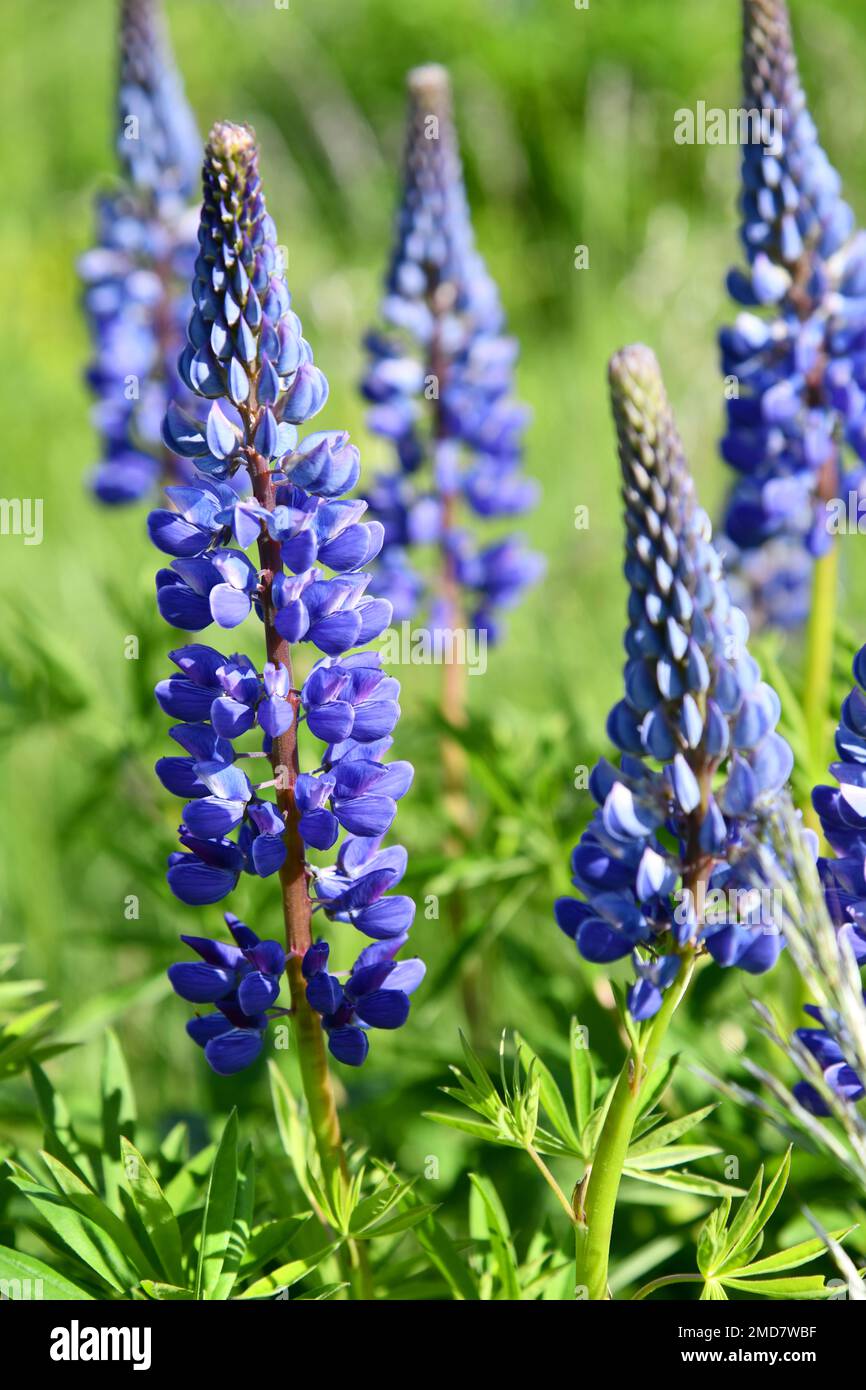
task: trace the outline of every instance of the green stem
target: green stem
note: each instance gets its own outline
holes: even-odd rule
[[[631,1048],[617,1082],[585,1188],[576,1229],[576,1289],[586,1289],[589,1300],[603,1301],[608,1298],[608,1262],[615,1207],[623,1169],[635,1122],[639,1114],[643,1088],[655,1065],[660,1047],[671,1019],[686,990],[693,970],[694,955],[684,956],[679,976],[666,992],[661,1009],[647,1026],[637,1046]]]
[[[301,1077],[309,1118],[328,1194],[338,1187],[347,1188],[350,1180],[321,1022],[309,1004],[301,968],[304,955],[312,943],[311,913],[304,844],[299,829],[300,814],[293,794],[300,771],[297,738],[299,699],[294,690],[289,697],[296,715],[289,729],[272,739],[271,759],[276,781],[276,802],[285,819],[286,857],[279,873],[286,937],[288,978]],[[279,543],[263,532],[258,544],[262,580],[261,599],[268,661],[286,668],[293,687],[292,657],[289,643],[275,630],[272,588],[274,577],[283,570]],[[340,1260],[357,1299],[373,1299],[372,1275],[364,1245],[350,1240],[340,1252]],[[274,487],[268,462],[254,451],[250,456],[250,471],[255,499],[270,511],[275,506]]]
[[[644,1285],[633,1297],[631,1301],[640,1301],[656,1290],[669,1285],[691,1282],[704,1283],[703,1277],[697,1274],[691,1275],[680,1274],[660,1277]]]
[[[826,553],[814,562],[812,587],[812,600],[806,636],[803,709],[809,740],[810,768],[809,784],[822,781],[826,773],[828,725],[838,587],[838,543],[834,542]],[[803,808],[804,821],[820,834],[820,824],[811,802]]]
[[[527,1144],[526,1151],[555,1195],[558,1201],[565,1211],[573,1224],[577,1220],[572,1205],[562,1190],[551,1172],[533,1145]]]

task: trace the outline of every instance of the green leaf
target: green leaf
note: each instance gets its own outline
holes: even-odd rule
[[[427,1119],[491,1143],[498,1144],[506,1147],[519,1149],[523,1147],[518,1141],[505,1135],[494,1125],[488,1122],[471,1120],[461,1116],[455,1116],[439,1112],[423,1112],[423,1118]]]
[[[289,1159],[299,1184],[308,1201],[315,1205],[317,1200],[314,1195],[310,1178],[305,1130],[301,1123],[297,1104],[289,1086],[275,1062],[271,1060],[268,1065],[270,1091],[279,1135],[284,1151]]]
[[[158,1273],[152,1266],[148,1256],[135,1239],[126,1222],[116,1215],[97,1194],[70,1169],[47,1151],[41,1150],[40,1155],[68,1203],[104,1231],[114,1244],[123,1254],[129,1265],[138,1275],[154,1276]]]
[[[181,1236],[176,1218],[158,1182],[140,1153],[130,1141],[121,1135],[120,1142],[124,1170],[131,1195],[159,1260],[162,1272],[170,1284],[183,1284],[184,1278]]]
[[[296,1301],[326,1301],[335,1299],[340,1292],[351,1287],[346,1283],[334,1283],[323,1285],[310,1292],[300,1294]]]
[[[664,1093],[671,1081],[679,1062],[679,1054],[676,1054],[654,1069],[650,1076],[645,1079],[640,1091],[638,1114],[644,1114],[652,1108]]]
[[[100,1082],[102,1142],[103,1151],[112,1158],[117,1158],[120,1152],[121,1135],[133,1135],[137,1116],[132,1084],[127,1065],[118,1040],[113,1030],[108,1029],[105,1035]]]
[[[197,1299],[209,1299],[220,1278],[231,1234],[235,1210],[238,1178],[237,1163],[237,1140],[238,1130],[237,1113],[233,1109],[226,1124],[214,1158],[208,1182],[199,1241],[199,1255],[195,1289]]]
[[[801,1266],[827,1253],[827,1246],[822,1238],[816,1237],[805,1241],[742,1267],[726,1271],[724,1276],[727,1283],[732,1277],[744,1278],[759,1274],[782,1272]],[[856,1225],[830,1233],[832,1239],[841,1241],[854,1230]]]
[[[271,1297],[289,1288],[314,1271],[326,1258],[337,1250],[341,1242],[334,1242],[312,1254],[286,1263],[258,1280],[237,1296],[242,1300]]]
[[[251,1145],[247,1145],[238,1170],[238,1185],[231,1231],[220,1276],[215,1285],[211,1297],[216,1300],[228,1300],[250,1239],[255,1197],[255,1161]]]
[[[729,1230],[719,1266],[715,1272],[720,1273],[730,1266],[754,1242],[769,1220],[783,1194],[790,1170],[791,1149],[789,1148],[761,1198],[761,1189],[763,1177],[763,1167],[759,1170],[754,1183]]]
[[[117,1246],[94,1222],[83,1216],[62,1196],[35,1181],[26,1171],[11,1163],[12,1175],[9,1181],[28,1198],[61,1242],[67,1247],[107,1285],[118,1293],[124,1293],[136,1283],[136,1275]]]
[[[725,1276],[724,1283],[728,1287],[749,1293],[752,1297],[761,1296],[776,1299],[801,1300],[829,1297],[835,1290],[824,1285],[824,1276],[814,1275],[764,1280],[758,1279],[732,1278]]]
[[[241,1264],[240,1273],[245,1276],[251,1275],[279,1253],[286,1251],[302,1228],[312,1220],[312,1212],[304,1212],[285,1218],[281,1218],[263,1224],[253,1229]]]
[[[461,1046],[470,1075],[482,1097],[493,1100],[499,1105],[499,1099],[492,1081],[487,1071],[461,1031],[460,1036]]]
[[[624,1175],[645,1183],[655,1186],[698,1195],[714,1196],[743,1195],[743,1190],[723,1182],[703,1177],[699,1175],[668,1170],[658,1172],[633,1169],[627,1163],[622,1170]]]
[[[592,1113],[595,1101],[596,1085],[596,1076],[590,1048],[584,1045],[584,1031],[577,1018],[573,1017],[570,1022],[569,1045],[569,1057],[575,1118],[578,1133],[581,1137]]]
[[[411,1184],[394,1181],[389,1177],[376,1187],[374,1191],[357,1203],[352,1212],[349,1227],[350,1234],[361,1235],[385,1216],[411,1189]]]
[[[439,1208],[439,1204],[432,1204],[428,1203],[404,1210],[380,1223],[359,1232],[359,1238],[367,1239],[397,1234],[414,1227]]]
[[[93,1296],[79,1286],[59,1275],[48,1266],[34,1257],[0,1245],[0,1278],[5,1284],[4,1293],[6,1298],[15,1300],[15,1294],[9,1286],[14,1281],[25,1282],[30,1280],[31,1290],[34,1283],[39,1287],[38,1295],[28,1291],[27,1298],[37,1297],[52,1301],[92,1301]]]
[[[510,1301],[520,1301],[521,1295],[516,1254],[513,1246],[507,1216],[495,1188],[490,1180],[475,1173],[470,1173],[469,1178],[482,1203],[487,1220],[489,1238],[501,1281],[503,1299]]]
[[[141,1280],[141,1287],[150,1298],[160,1301],[195,1301],[195,1290],[150,1280]]]
[[[480,1296],[477,1282],[473,1272],[463,1259],[453,1239],[443,1226],[430,1216],[415,1229],[415,1238],[445,1281],[456,1301],[478,1301]]]
[[[716,1146],[710,1145],[688,1144],[678,1145],[674,1144],[658,1149],[646,1149],[636,1156],[629,1154],[627,1162],[630,1169],[643,1172],[661,1169],[718,1155],[720,1151]]]
[[[697,1264],[701,1274],[707,1277],[716,1265],[724,1247],[726,1227],[731,1208],[731,1199],[727,1198],[721,1205],[713,1210],[704,1223],[699,1234],[697,1250]]]
[[[628,1161],[632,1160],[643,1153],[655,1150],[673,1142],[698,1125],[719,1107],[715,1104],[711,1104],[653,1129],[636,1142],[631,1144],[628,1151]]]
[[[515,1040],[522,1065],[528,1072],[530,1063],[538,1080],[540,1102],[556,1133],[568,1144],[580,1153],[580,1140],[575,1130],[564,1098],[550,1070],[529,1045],[519,1034],[515,1034]]]

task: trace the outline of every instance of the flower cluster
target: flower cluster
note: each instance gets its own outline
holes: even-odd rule
[[[369,1045],[366,1029],[370,1028],[397,1029],[407,1020],[410,1004],[409,995],[420,984],[424,974],[423,964],[417,958],[395,963],[393,958],[406,939],[404,935],[393,939],[384,939],[363,949],[345,983],[328,971],[329,945],[320,939],[306,953],[303,968],[309,1003],[320,1014],[329,1037],[330,1050],[340,1060],[350,1065],[361,1065],[367,1056]]]
[[[843,703],[834,741],[838,758],[828,769],[838,785],[820,785],[813,790],[813,805],[819,817],[824,837],[835,856],[819,859],[818,868],[828,913],[840,941],[845,941],[858,965],[866,963],[866,778],[866,646],[856,656],[853,668],[855,684]],[[866,1092],[858,1075],[846,1059],[839,1041],[840,1028],[838,1019],[830,1030],[821,1009],[809,1004],[805,1011],[822,1026],[797,1030],[795,1036],[820,1064],[827,1086],[842,1099],[859,1100]],[[813,1085],[804,1079],[793,1088],[800,1103],[817,1116],[829,1114],[828,1105]]]
[[[98,245],[82,257],[79,266],[94,353],[86,377],[95,397],[94,420],[102,442],[102,459],[91,479],[96,497],[109,504],[132,502],[151,492],[161,476],[181,480],[187,471],[181,461],[161,440],[161,424],[168,402],[186,396],[175,367],[189,310],[189,286],[194,256],[195,215],[190,205],[200,159],[200,142],[174,65],[156,0],[123,0],[121,13],[117,151],[124,176],[123,187],[98,198]]]
[[[559,899],[556,920],[589,962],[611,962],[634,952],[638,980],[629,993],[629,1010],[640,1020],[656,1013],[686,951],[705,948],[719,964],[759,973],[774,965],[783,943],[762,895],[754,893],[756,842],[793,765],[790,749],[776,731],[780,701],[745,648],[749,625],[730,601],[707,517],[698,505],[656,359],[647,347],[637,346],[622,350],[611,360],[610,381],[619,446],[627,539],[625,573],[629,586],[624,698],[611,710],[607,733],[622,755],[618,767],[602,758],[591,775],[590,788],[598,808],[572,856],[573,881],[586,900]],[[706,903],[722,900],[724,910],[705,912]]]
[[[190,393],[211,402],[204,420],[172,402],[164,424],[165,441],[197,470],[194,483],[168,489],[173,506],[150,514],[150,537],[173,561],[157,575],[157,604],[167,622],[195,633],[212,624],[232,630],[254,611],[264,624],[266,661],[192,642],[171,652],[177,671],[158,684],[155,695],[164,711],[179,722],[170,731],[184,754],[161,759],[156,770],[166,788],[184,799],[179,850],[170,857],[167,882],[180,901],[196,905],[218,902],[234,889],[242,872],[265,877],[280,871],[300,919],[290,930],[292,955],[310,954],[308,881],[324,915],[388,946],[392,956],[403,945],[415,911],[411,898],[388,894],[406,871],[405,851],[379,846],[414,775],[410,763],[385,761],[399,713],[399,683],[384,672],[378,653],[351,650],[379,636],[391,619],[387,600],[367,595],[365,565],[382,546],[382,525],[364,520],[365,503],[341,497],[359,477],[358,453],[343,431],[314,432],[300,440],[298,428],[321,409],[329,390],[291,305],[260,183],[255,138],[247,127],[216,124],[204,154],[204,193],[188,340],[178,368]],[[313,771],[300,771],[297,736],[302,722],[325,746]],[[301,642],[320,652],[300,690],[294,684],[291,647]],[[255,786],[242,767],[243,761],[270,756],[275,779]],[[316,869],[306,861],[308,850],[329,850],[344,832],[336,869]],[[359,1047],[341,1050],[332,1029],[332,1052],[350,1062],[363,1061]],[[243,501],[231,485],[239,473],[249,476],[253,496]],[[257,731],[261,747],[237,748],[235,742]],[[237,990],[240,1009],[251,986],[243,980]],[[360,1004],[345,1016],[365,1020]],[[256,564],[244,551],[257,544]]]
[[[866,235],[854,233],[852,212],[840,195],[840,180],[820,145],[800,83],[785,0],[744,0],[744,140],[742,150],[742,240],[749,267],[729,274],[729,293],[744,308],[734,324],[720,334],[722,372],[736,387],[727,400],[727,429],[721,445],[723,458],[739,475],[729,498],[724,525],[732,580],[755,621],[793,627],[806,618],[812,561],[832,544],[826,502],[863,488],[866,475]],[[844,444],[854,453],[849,464],[843,457]]]
[[[363,385],[370,429],[393,445],[399,470],[378,476],[369,494],[371,509],[384,525],[384,546],[372,589],[392,602],[396,620],[410,619],[428,599],[433,627],[458,627],[465,623],[495,639],[498,609],[512,605],[541,572],[540,557],[526,551],[517,537],[508,536],[482,548],[457,512],[462,505],[479,518],[508,517],[527,511],[535,501],[535,486],[521,474],[521,439],[527,411],[511,397],[516,344],[504,335],[502,310],[496,289],[475,247],[451,111],[449,81],[445,70],[432,64],[409,73],[409,119],[402,203],[399,210],[396,241],[381,312],[386,327],[366,339],[371,359]],[[429,586],[412,564],[411,549],[424,545],[438,547],[439,572]]]
[[[236,944],[231,945],[205,938],[183,935],[180,939],[199,955],[202,963],[179,963],[170,967],[168,973],[173,989],[183,999],[194,1004],[216,1004],[216,1011],[190,1019],[187,1025],[188,1035],[203,1048],[210,1066],[220,1075],[232,1074],[251,1064],[262,1050],[265,1031],[271,1017],[286,1011],[272,1010],[280,992],[280,979],[285,969],[286,960],[283,948],[277,941],[262,941],[232,913],[225,913],[225,920]]]

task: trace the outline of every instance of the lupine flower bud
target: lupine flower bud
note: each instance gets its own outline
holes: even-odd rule
[[[253,612],[264,624],[265,650],[255,659],[193,642],[170,653],[178,672],[159,683],[155,694],[162,709],[179,723],[170,732],[187,755],[160,759],[156,770],[165,788],[184,799],[179,850],[169,858],[168,883],[175,896],[191,906],[216,903],[233,891],[244,872],[265,878],[300,860],[325,915],[389,946],[370,985],[364,951],[323,1020],[334,1056],[354,1066],[367,1056],[366,1026],[395,1027],[406,1020],[408,987],[419,983],[424,967],[393,962],[415,914],[412,899],[388,894],[406,872],[405,850],[380,845],[412,781],[411,764],[385,761],[399,713],[399,683],[383,671],[378,653],[354,650],[380,635],[392,617],[388,601],[365,594],[369,577],[362,569],[382,546],[382,525],[364,520],[366,503],[339,496],[358,480],[358,454],[343,431],[317,432],[299,440],[297,429],[323,405],[328,390],[291,303],[259,177],[256,141],[250,128],[218,123],[204,152],[204,193],[187,344],[180,371],[198,406],[197,413],[171,405],[162,428],[169,446],[191,461],[195,482],[168,490],[174,508],[157,510],[148,518],[151,538],[173,563],[157,575],[157,604],[166,621],[192,632],[216,625],[232,630]],[[205,954],[206,967],[172,967],[172,984],[185,997],[214,1002],[231,1025],[231,1035],[214,1016],[189,1026],[217,1070],[236,1069],[259,1054],[267,1003],[273,1003],[281,970],[261,963],[274,944],[240,941],[245,964]],[[257,734],[277,780],[256,786],[242,768],[260,750],[236,742]],[[303,642],[321,651],[300,691],[293,684],[291,645]],[[326,746],[313,756],[314,772],[300,773],[296,742],[302,723]],[[335,869],[320,869],[306,862],[308,849],[329,850],[342,836]],[[319,977],[326,963],[320,946],[305,947],[305,973]],[[241,501],[234,486],[246,477],[253,498]],[[321,982],[309,999],[316,1009],[324,996]],[[256,543],[256,563],[244,552]]]
[[[371,590],[391,600],[397,620],[408,619],[427,601],[437,626],[458,626],[466,615],[471,626],[496,637],[499,610],[513,604],[542,571],[540,557],[525,550],[516,538],[487,548],[479,546],[472,528],[461,523],[459,510],[481,519],[523,513],[532,507],[537,490],[521,473],[522,436],[527,414],[511,395],[516,344],[504,335],[504,321],[497,291],[474,244],[452,115],[449,81],[445,69],[432,64],[409,73],[409,114],[402,198],[382,314],[387,329],[367,337],[371,361],[362,387],[370,408],[368,426],[393,445],[399,471],[379,476],[369,494],[370,507],[384,527],[384,543]],[[421,545],[438,545],[441,561],[439,578],[428,586],[413,566],[412,548]]]
[[[785,0],[743,0],[743,106],[747,114],[747,138],[742,148],[742,239],[749,269],[731,271],[727,288],[745,311],[721,335],[722,372],[734,388],[727,391],[727,430],[721,446],[723,457],[739,475],[729,497],[724,525],[725,547],[735,595],[748,604],[752,621],[795,626],[806,617],[811,564],[833,541],[827,502],[862,490],[866,481],[866,376],[859,344],[866,327],[866,237],[854,231],[852,212],[841,196],[839,178],[819,143],[800,83]]]
[[[152,491],[159,480],[180,482],[190,473],[182,458],[161,439],[160,426],[170,402],[184,402],[188,396],[177,374],[176,363],[189,310],[189,287],[194,247],[194,214],[189,204],[196,181],[199,141],[173,60],[156,0],[124,0],[121,7],[117,150],[125,178],[122,189],[102,195],[98,202],[99,243],[78,263],[94,354],[86,378],[96,398],[94,421],[102,442],[102,459],[91,477],[95,496],[112,505],[136,501]]]
[[[556,905],[557,921],[587,960],[606,964],[634,952],[639,981],[630,991],[629,1006],[636,1019],[653,1016],[678,971],[683,948],[707,950],[719,964],[758,973],[774,965],[783,942],[751,888],[754,876],[753,845],[792,769],[790,748],[775,731],[780,701],[747,651],[748,624],[729,599],[706,514],[699,508],[657,362],[650,349],[635,345],[615,355],[610,364],[611,395],[618,436],[626,530],[626,576],[629,586],[624,698],[611,711],[607,732],[622,754],[618,767],[602,759],[591,774],[590,789],[598,807],[572,858],[573,880],[585,901],[563,898]]]

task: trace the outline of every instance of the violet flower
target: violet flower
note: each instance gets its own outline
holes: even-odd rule
[[[385,761],[399,714],[399,684],[382,670],[379,654],[361,649],[387,628],[392,610],[386,599],[368,596],[366,566],[382,545],[382,526],[365,519],[365,503],[341,496],[359,480],[358,452],[341,430],[299,436],[298,428],[320,411],[329,390],[291,304],[260,182],[255,137],[249,128],[219,122],[211,132],[204,161],[204,194],[187,346],[180,359],[180,375],[193,396],[210,402],[204,419],[171,403],[163,426],[166,443],[196,469],[195,484],[169,489],[174,508],[152,512],[148,528],[157,547],[176,558],[157,577],[157,602],[165,620],[191,631],[237,627],[253,610],[263,625],[264,644],[255,657],[192,642],[170,653],[178,672],[159,683],[155,694],[164,711],[178,721],[170,732],[183,751],[156,764],[162,784],[184,801],[179,835],[182,848],[169,859],[168,883],[175,896],[194,907],[214,903],[231,894],[243,874],[280,877],[288,940],[289,975],[294,1013],[319,1008],[321,985],[308,988],[302,969],[313,948],[310,922],[314,910],[384,945],[377,977],[389,974],[391,958],[404,945],[415,911],[411,898],[390,894],[406,870],[405,850],[379,847],[413,778],[410,763]],[[324,1018],[332,1054],[353,1066],[367,1054],[353,1034],[366,1026],[397,1026],[406,1015],[366,1017],[354,993],[367,957],[362,952],[344,989],[356,1005],[337,1029]],[[273,781],[254,784],[245,769],[262,751],[238,741],[256,733],[273,767]],[[320,654],[299,690],[292,670],[301,644]],[[299,736],[303,723],[319,744],[309,771],[300,771]],[[343,835],[335,870],[314,867],[307,853],[332,848]],[[247,476],[253,496],[242,502],[230,484]],[[424,966],[397,963],[393,968],[419,982]],[[234,1006],[234,984],[228,995],[212,996],[220,1011]],[[258,994],[253,1017],[265,1016]],[[236,1004],[246,1009],[241,981]],[[255,542],[255,560],[244,553]]]
[[[86,379],[96,399],[93,416],[103,453],[90,481],[97,499],[108,504],[133,503],[153,492],[159,481],[180,481],[191,475],[188,466],[161,439],[161,423],[169,402],[190,399],[175,370],[190,306],[189,289],[195,245],[195,214],[192,204],[198,173],[200,142],[171,53],[158,0],[122,0],[119,32],[120,64],[117,109],[117,154],[124,177],[121,186],[98,197],[98,243],[78,263],[93,351]]]
[[[527,551],[515,535],[480,545],[475,522],[519,515],[534,506],[537,488],[521,472],[523,432],[528,413],[512,396],[512,375],[518,345],[506,335],[498,292],[474,244],[453,119],[448,72],[431,65],[412,70],[408,78],[409,110],[402,199],[397,218],[396,237],[381,314],[386,327],[367,336],[371,361],[363,383],[370,429],[391,445],[398,468],[378,476],[369,492],[371,511],[384,526],[384,542],[371,590],[392,602],[397,622],[428,610],[433,628],[472,627],[494,641],[500,629],[500,611],[513,605],[542,572],[541,557]],[[424,578],[416,556],[424,547],[434,547],[437,557],[433,577]]]

